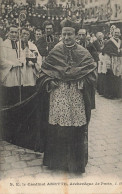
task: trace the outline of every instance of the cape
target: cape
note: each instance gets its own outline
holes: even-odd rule
[[[40,77],[37,81],[37,90],[41,95],[39,96],[44,96],[43,110],[46,111],[45,118],[44,120],[48,121],[49,99],[49,94],[47,94],[46,89],[46,83],[47,83],[52,80],[56,81],[61,80],[65,82],[74,81],[80,81],[82,78],[84,81],[83,93],[85,104],[85,105],[87,121],[89,124],[91,113],[91,109],[95,109],[95,93],[97,70],[96,64],[93,59],[89,52],[86,49],[79,45],[75,44],[74,47],[70,48],[66,48],[64,44],[60,41],[49,54],[45,61],[42,65],[40,76]]]
[[[42,65],[41,70],[40,78],[38,80],[38,87],[41,88],[44,84],[46,82],[50,80],[55,80],[55,79],[64,81],[64,82],[80,80],[85,77],[96,69],[96,65],[92,57],[88,51],[80,45],[76,44],[71,48],[66,48],[66,46],[62,43],[64,42],[60,42],[53,48],[46,59]]]
[[[27,148],[36,151],[43,151],[43,141],[42,141],[44,134],[42,126],[42,114],[43,112],[41,108],[42,106],[42,99],[38,96],[36,92],[33,95],[26,99],[13,105],[5,107],[1,107],[0,112],[0,139],[24,148]]]
[[[103,55],[106,54],[108,54],[110,56],[118,56],[122,55],[122,53],[120,53],[118,52],[118,48],[117,47],[111,39],[107,41],[102,51]],[[122,43],[121,46],[120,48],[122,48]]]

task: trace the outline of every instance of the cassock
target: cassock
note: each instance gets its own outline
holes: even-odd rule
[[[65,170],[71,172],[85,172],[85,167],[87,163],[88,159],[88,124],[90,120],[91,112],[94,103],[94,96],[92,96],[96,83],[96,66],[94,61],[92,57],[86,49],[79,45],[75,44],[71,47],[66,47],[61,41],[59,45],[58,43],[51,51],[42,66],[42,70],[37,84],[38,86],[38,92],[43,99],[43,109],[45,114],[43,114],[43,129],[45,134],[44,143],[44,157],[43,164],[51,169],[56,169]],[[51,81],[53,81],[56,87],[54,88],[51,87]]]
[[[105,46],[102,52],[103,52],[104,58],[104,63],[106,64],[107,68],[106,77],[105,75],[104,92],[104,96],[108,98],[113,98],[117,97],[118,98],[122,97],[122,50],[121,52],[122,47],[122,43],[120,39],[116,40],[112,37],[105,45]]]
[[[18,43],[15,42],[15,46],[11,40],[7,40],[2,44],[1,55],[1,72],[0,70],[1,75],[2,91],[2,96],[3,94],[0,112],[1,124],[1,131],[0,136],[1,134],[2,139],[12,143],[16,145],[35,150],[37,150],[36,145],[36,136],[38,136],[38,123],[41,121],[38,118],[39,115],[37,107],[38,105],[38,98],[36,94],[35,88],[36,84],[36,80],[39,75],[39,72],[41,67],[42,59],[35,45],[29,41],[27,46],[21,49],[21,54],[20,59],[23,65],[19,69],[18,52]],[[27,64],[29,60],[33,60],[33,66],[30,66]],[[21,103],[19,98],[20,92],[19,94],[20,84],[21,86]],[[21,76],[21,85],[20,82],[20,74]],[[5,91],[3,93],[3,86]],[[2,103],[4,99],[5,104]],[[4,95],[6,91],[7,95]]]
[[[1,44],[0,61],[0,72],[1,90],[1,95],[2,93],[1,100],[2,100],[1,105],[4,106],[9,106],[14,104],[18,102],[19,102],[19,87],[20,83],[19,74],[19,68],[20,64],[18,60],[17,42],[15,41],[9,40],[11,39],[7,39]]]

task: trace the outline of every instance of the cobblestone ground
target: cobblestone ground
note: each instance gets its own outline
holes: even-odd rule
[[[122,178],[122,120],[122,99],[113,99],[115,100],[106,99],[96,94],[96,109],[92,111],[92,116],[91,121],[89,127],[89,161],[86,168],[86,172],[82,175],[84,177],[96,175],[100,176],[105,175],[115,175],[119,178]],[[56,173],[46,169],[42,166],[43,154],[33,152],[33,151],[16,146],[0,140],[0,175],[2,179],[9,177],[10,178],[30,176],[37,178],[44,176],[48,176],[55,177]],[[61,175],[58,171],[58,176]],[[74,176],[76,175],[71,175]]]

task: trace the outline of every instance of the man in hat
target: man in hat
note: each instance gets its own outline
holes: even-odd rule
[[[54,25],[52,21],[45,21],[43,25],[45,33],[38,41],[36,44],[37,47],[41,56],[44,58],[48,55],[52,48],[59,42],[58,38],[55,37],[54,32]]]
[[[66,19],[61,23],[62,27],[62,42],[54,47],[44,62],[42,66],[42,70],[38,82],[38,90],[44,94],[44,91],[47,90],[48,96],[46,106],[43,110],[47,110],[47,118],[44,119],[47,124],[46,128],[47,128],[46,140],[44,150],[44,154],[43,165],[48,167],[50,169],[54,169],[65,170],[69,172],[78,173],[84,173],[88,158],[88,153],[85,152],[85,136],[90,118],[91,113],[92,103],[91,93],[95,86],[96,75],[95,73],[96,67],[94,61],[92,57],[86,49],[76,43],[75,29],[78,25],[70,20]]]

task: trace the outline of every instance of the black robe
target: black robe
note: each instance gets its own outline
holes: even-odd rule
[[[45,97],[43,97],[44,116],[43,125],[45,128],[44,158],[43,163],[44,165],[49,167],[49,169],[54,169],[65,170],[69,172],[81,173],[85,172],[85,167],[87,163],[88,159],[88,124],[90,120],[91,113],[91,109],[95,107],[93,103],[94,101],[93,93],[96,81],[96,67],[94,62],[91,56],[88,51],[81,46],[76,44],[70,49],[66,48],[64,44],[61,43],[55,46],[55,47],[49,54],[42,66],[42,71],[38,80],[38,92]],[[49,95],[46,91],[46,84],[51,82],[51,80],[56,81],[61,80],[65,82],[76,81],[82,80],[84,79],[83,95],[85,103],[85,109],[87,121],[87,124],[80,127],[52,125],[48,123],[49,109]]]
[[[115,76],[113,73],[112,69],[108,69],[106,75],[105,74],[103,78],[104,86],[102,93],[105,96],[103,97],[110,98],[118,98],[122,97],[122,81],[121,77]],[[106,54],[110,56],[110,57],[114,56],[118,57],[122,57],[122,53],[121,49],[120,52],[119,53],[118,48],[111,39],[109,40],[108,40],[104,47],[102,51],[103,55]],[[121,48],[122,48],[122,41],[120,47]]]
[[[44,57],[48,56],[49,53],[59,41],[58,38],[54,37],[56,36],[51,36],[50,39],[45,35],[39,39],[36,43],[36,45],[41,56],[43,57],[46,56]]]

